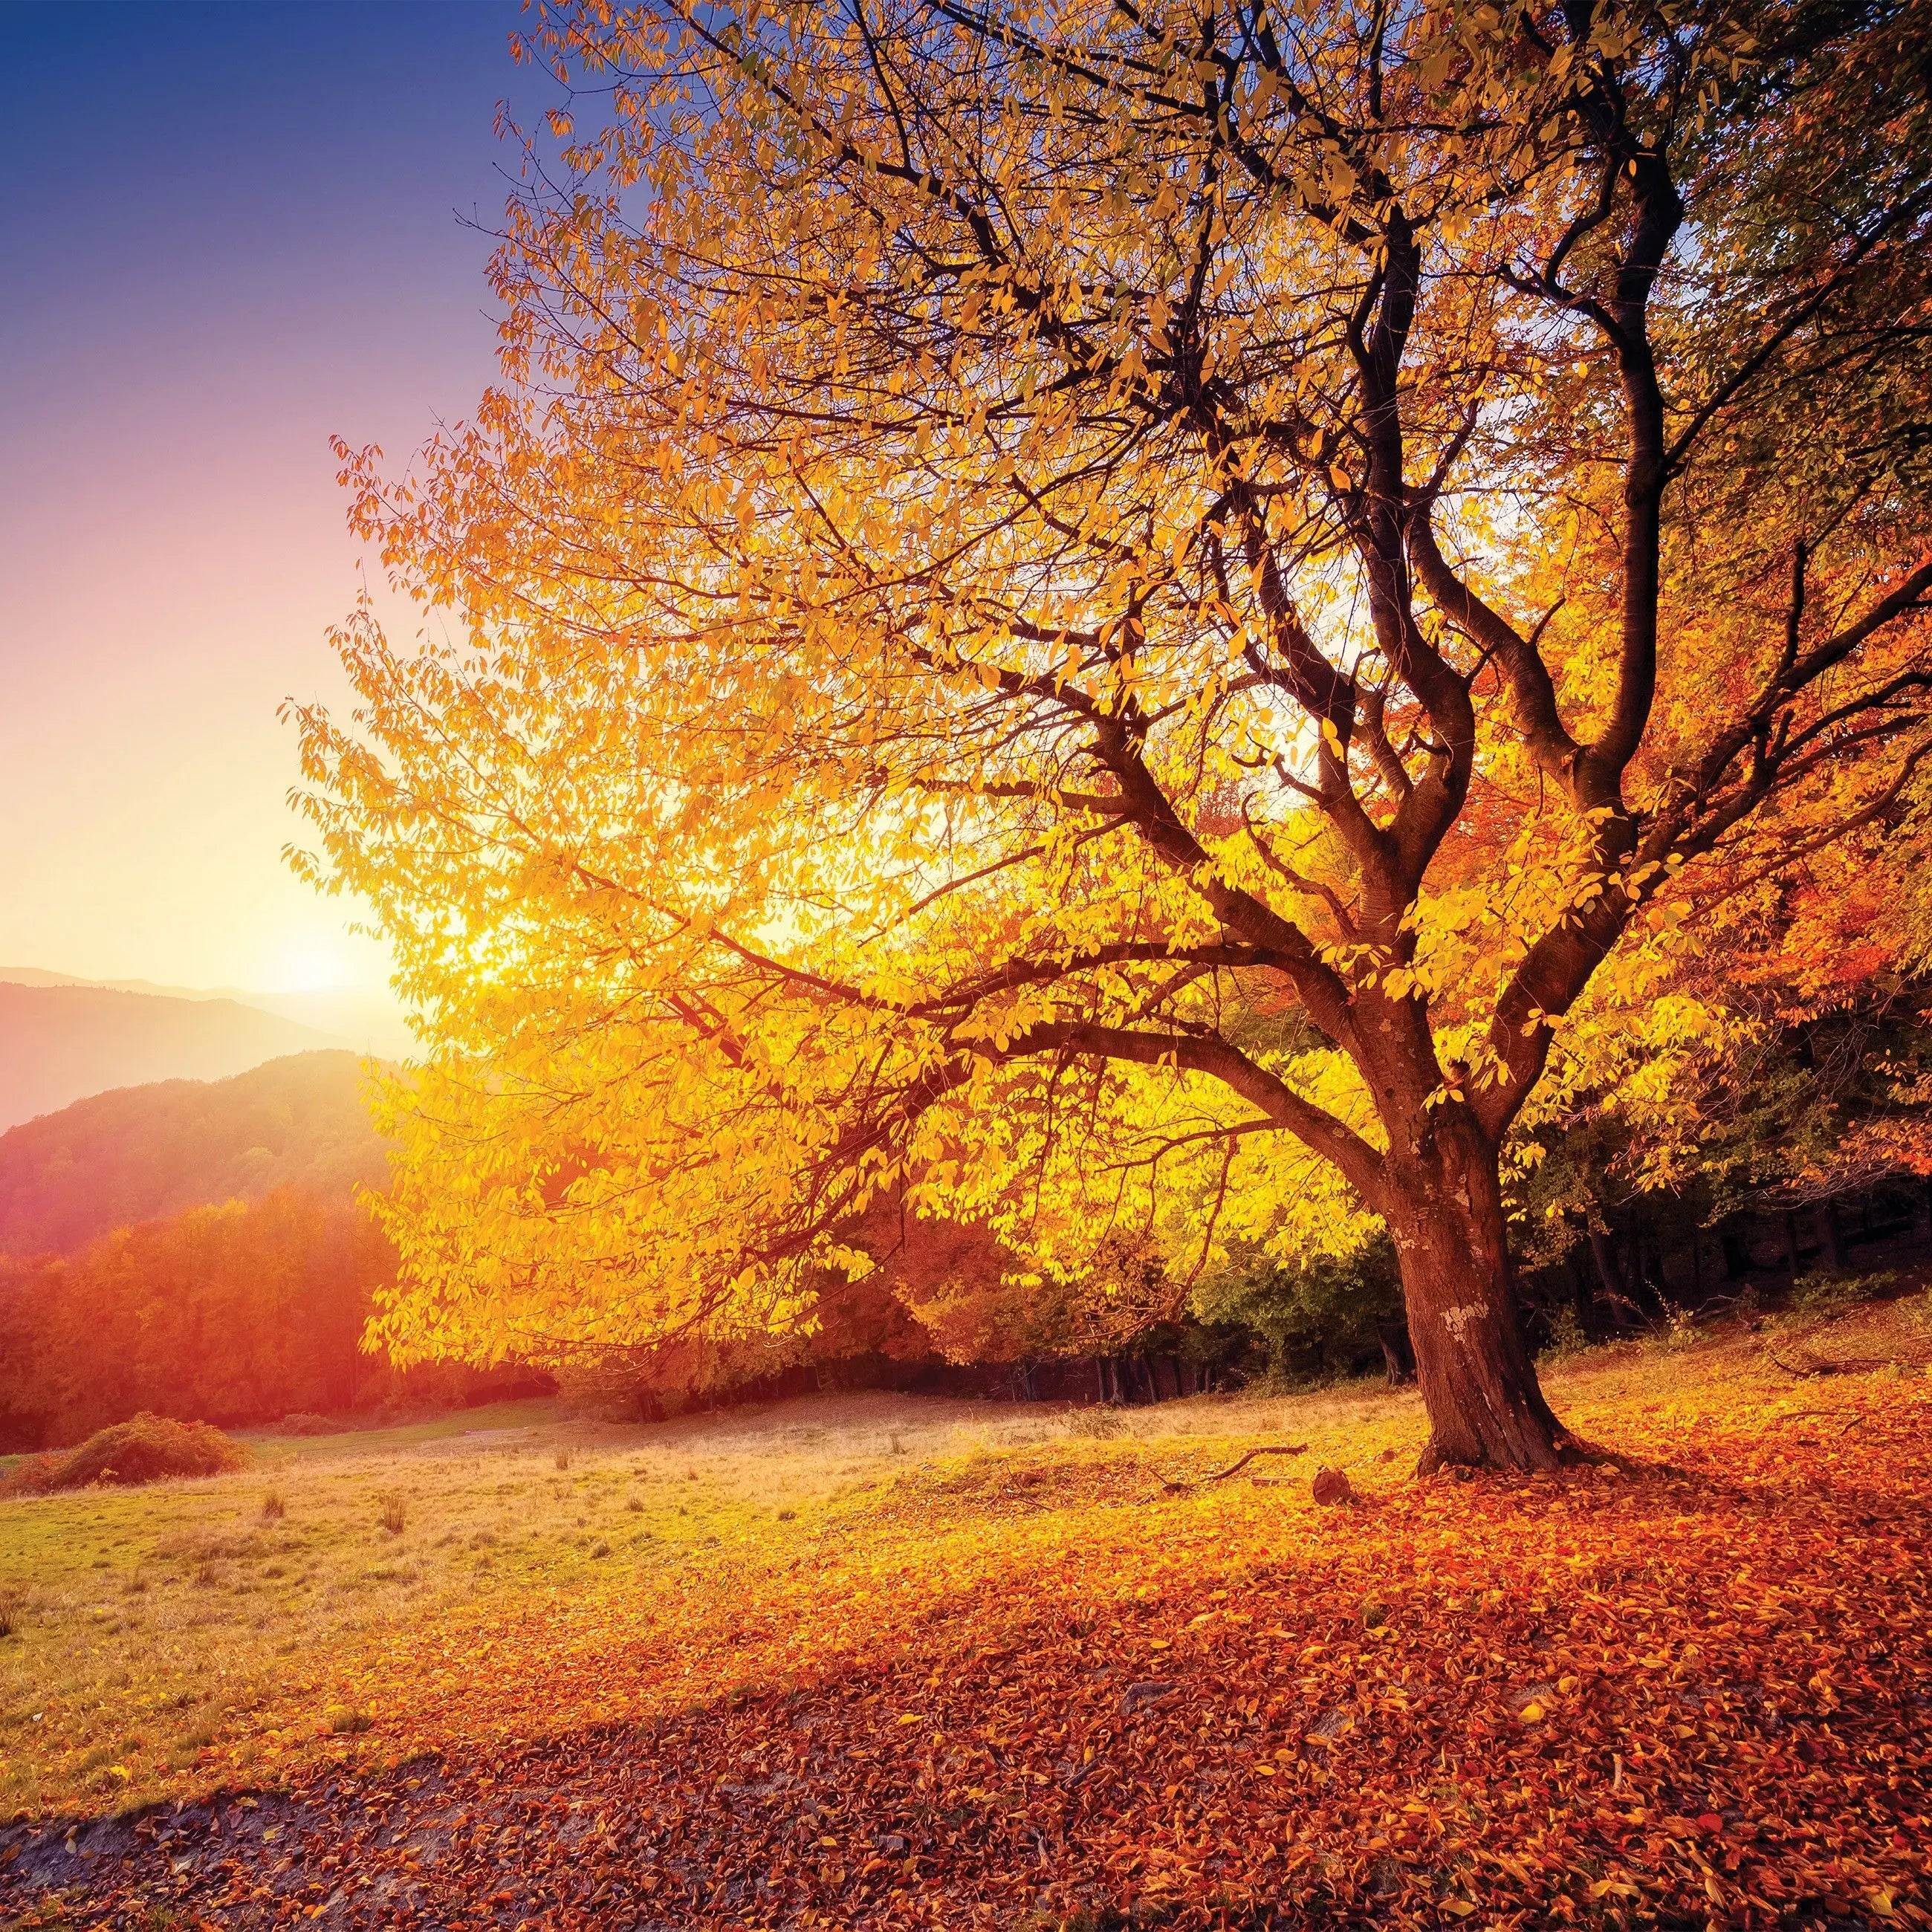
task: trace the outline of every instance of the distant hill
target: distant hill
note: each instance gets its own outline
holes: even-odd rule
[[[178,1079],[97,1094],[0,1135],[0,1253],[74,1252],[98,1235],[200,1204],[261,1198],[275,1189],[293,1186],[318,1196],[345,1198],[358,1184],[380,1184],[385,1177],[384,1150],[362,1103],[360,1061],[348,1051],[320,1051],[274,1059],[238,1076],[212,1082]],[[21,988],[0,986],[0,1002]]]
[[[345,1045],[345,1042],[292,1021],[229,1000],[174,999],[91,987],[0,983],[0,1129],[49,1113],[89,1094],[170,1078],[220,1079],[287,1054]]]
[[[416,1050],[416,1042],[400,1007],[386,995],[350,988],[273,993],[229,987],[212,988],[183,988],[137,979],[98,980],[40,968],[0,965],[0,982],[39,987],[80,986],[200,1003],[230,1001],[272,1014],[315,1030],[322,1039],[310,1043],[340,1046],[382,1058],[401,1059]]]

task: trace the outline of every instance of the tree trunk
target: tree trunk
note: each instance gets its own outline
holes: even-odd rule
[[[1614,1237],[1606,1232],[1592,1230],[1588,1240],[1615,1331],[1622,1334],[1629,1326],[1625,1312],[1628,1300],[1624,1292]]]
[[[1748,1226],[1742,1229],[1733,1225],[1720,1230],[1720,1238],[1724,1258],[1726,1279],[1734,1282],[1748,1276],[1751,1268]]]
[[[1406,1385],[1414,1379],[1414,1359],[1406,1324],[1400,1318],[1377,1323],[1378,1339],[1384,1359],[1387,1385],[1392,1388]]]
[[[1548,1471],[1576,1458],[1575,1445],[1546,1403],[1522,1339],[1496,1160],[1472,1128],[1450,1120],[1438,1125],[1428,1166],[1400,1174],[1387,1219],[1399,1254],[1409,1336],[1432,1436],[1418,1466],[1419,1474],[1448,1466]]]
[[[1664,1267],[1664,1258],[1659,1246],[1653,1243],[1646,1262],[1646,1282],[1657,1305],[1657,1311],[1660,1316],[1667,1314],[1673,1305],[1672,1292]]]
[[[1834,1275],[1846,1272],[1845,1254],[1835,1204],[1825,1202],[1814,1208],[1814,1219],[1819,1236],[1822,1260],[1826,1270]]]
[[[1591,1287],[1588,1273],[1574,1249],[1566,1256],[1566,1265],[1572,1290],[1572,1306],[1580,1332],[1587,1337],[1590,1333],[1594,1296]]]

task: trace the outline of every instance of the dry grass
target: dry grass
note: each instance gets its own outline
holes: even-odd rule
[[[440,1437],[418,1429],[259,1442],[256,1468],[230,1477],[0,1504],[0,1594],[13,1602],[14,1634],[0,1642],[0,1816],[125,1804],[250,1772],[252,1737],[290,1726],[335,1736],[350,1731],[330,1692],[344,1663],[397,1630],[459,1612],[489,1614],[542,1592],[572,1599],[693,1580],[718,1557],[794,1546],[823,1550],[830,1522],[877,1505],[882,1488],[904,1485],[906,1505],[923,1508],[938,1486],[966,1507],[1000,1504],[976,1474],[1019,1454],[1085,1450],[1091,1413],[872,1395],[821,1399],[650,1427],[571,1422],[542,1404],[458,1418]],[[1156,1471],[1193,1447],[1353,1417],[1412,1410],[1414,1399],[1364,1392],[1276,1402],[1202,1400],[1109,1415],[1107,1454]]]
[[[957,1579],[1019,1562],[1062,1508],[1097,1513],[1126,1536],[1166,1477],[1197,1477],[1256,1443],[1307,1442],[1309,1455],[1247,1472],[1282,1484],[1285,1528],[1299,1518],[1313,1468],[1336,1463],[1374,1486],[1402,1482],[1425,1432],[1418,1397],[1364,1384],[1293,1396],[1202,1399],[1110,1414],[876,1396],[824,1399],[636,1428],[571,1422],[539,1404],[471,1413],[436,1427],[262,1443],[252,1472],[146,1490],[20,1499],[0,1506],[0,1594],[14,1628],[0,1642],[0,1816],[89,1811],[266,1777],[307,1756],[379,1746],[385,1733],[422,1736],[434,1685],[461,1685],[490,1630],[542,1617],[588,1657],[608,1619],[731,1623],[751,1582],[869,1564],[895,1546],[940,1552]],[[1634,1429],[1660,1444],[1761,1404],[1768,1426],[1808,1408],[1809,1389],[1778,1374],[1754,1340],[1737,1335],[1682,1348],[1625,1346],[1574,1358],[1547,1377],[1558,1408],[1582,1434],[1625,1442]],[[1915,1306],[1883,1318],[1896,1376],[1922,1376],[1932,1330]],[[556,1720],[623,1704],[625,1688],[560,1666]]]

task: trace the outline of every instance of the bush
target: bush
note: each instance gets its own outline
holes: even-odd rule
[[[1588,1339],[1574,1306],[1567,1303],[1557,1306],[1548,1322],[1548,1340],[1542,1352],[1542,1359],[1558,1361],[1582,1354],[1588,1346]]]
[[[48,1453],[28,1460],[3,1486],[8,1493],[44,1493],[103,1484],[134,1485],[173,1478],[198,1478],[230,1472],[244,1466],[249,1458],[244,1446],[204,1422],[184,1423],[144,1412],[129,1420],[99,1430],[70,1451]]]
[[[1235,1244],[1226,1263],[1198,1283],[1190,1298],[1194,1315],[1210,1327],[1245,1328],[1262,1338],[1268,1352],[1265,1383],[1278,1389],[1356,1373],[1384,1360],[1384,1330],[1402,1322],[1403,1308],[1396,1250],[1387,1233],[1379,1232],[1346,1257],[1316,1254],[1285,1263],[1248,1244]]]
[[[284,1416],[276,1426],[278,1434],[298,1437],[338,1433],[341,1426],[327,1416],[310,1412],[294,1412]]]
[[[1814,1315],[1832,1315],[1883,1295],[1895,1286],[1896,1274],[1886,1271],[1862,1275],[1836,1274],[1820,1269],[1799,1276],[1793,1281],[1790,1300],[1792,1307],[1799,1312]]]

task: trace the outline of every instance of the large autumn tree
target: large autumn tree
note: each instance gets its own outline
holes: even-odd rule
[[[373,897],[436,1049],[392,1102],[403,1282],[382,1327],[395,1350],[589,1346],[799,1318],[814,1268],[865,1266],[850,1233],[879,1202],[985,1224],[1054,1281],[1102,1238],[1162,1239],[1184,1283],[1230,1228],[1340,1249],[1383,1222],[1397,1252],[1435,1462],[1546,1468],[1568,1450],[1518,1334],[1501,1161],[1538,1084],[1642,1007],[1680,878],[1776,813],[1780,839],[1881,815],[1927,748],[1926,252],[1932,157],[1924,12],[1904,4],[1210,4],[926,0],[618,7],[548,6],[527,49],[563,88],[503,237],[507,381],[403,479],[350,457],[358,522],[436,620],[416,647],[393,647],[365,612],[340,640],[362,700],[355,719],[302,717],[322,876]]]

